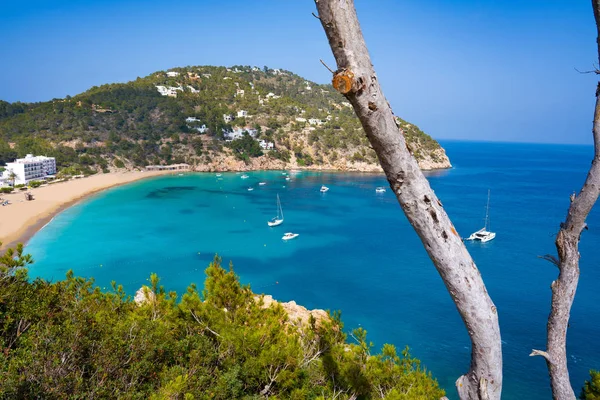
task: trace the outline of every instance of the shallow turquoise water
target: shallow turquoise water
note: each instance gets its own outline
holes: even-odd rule
[[[362,325],[378,348],[384,342],[409,346],[449,391],[449,397],[456,398],[453,387],[455,379],[469,368],[469,339],[449,295],[391,192],[375,194],[375,186],[388,186],[382,175],[313,173],[303,172],[286,181],[280,172],[254,172],[244,181],[236,173],[226,173],[219,181],[214,174],[194,174],[159,178],[109,190],[61,213],[29,242],[27,249],[36,260],[29,274],[55,280],[62,279],[69,268],[81,276],[93,277],[104,288],[114,279],[132,293],[145,283],[151,271],[159,274],[165,287],[182,293],[189,283],[203,284],[203,271],[216,252],[226,263],[231,260],[244,283],[250,283],[254,291],[268,293],[283,301],[295,300],[309,308],[340,309],[348,330]],[[499,311],[504,347],[504,399],[550,399],[546,366],[542,359],[528,357],[532,348],[543,349],[550,296],[549,285],[556,275],[556,268],[536,256],[554,252],[554,235],[565,215],[571,193],[580,188],[592,155],[592,147],[448,142],[444,144],[455,168],[429,176],[431,183],[463,237],[482,226],[488,187],[491,191],[491,227],[498,237],[487,244],[467,243]],[[574,304],[569,333],[570,372],[578,392],[590,368],[600,368],[600,290],[600,254],[595,250],[600,243],[600,214],[596,208],[588,220],[590,229],[582,235],[581,284]],[[276,193],[280,195],[286,219],[282,226],[270,229],[265,222],[276,214]],[[289,231],[301,234],[295,241],[283,242],[280,236]],[[319,193],[321,183],[332,189],[324,194]]]

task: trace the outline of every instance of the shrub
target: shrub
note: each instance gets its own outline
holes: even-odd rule
[[[116,168],[125,168],[125,165],[121,159],[117,158],[116,157],[113,163]]]

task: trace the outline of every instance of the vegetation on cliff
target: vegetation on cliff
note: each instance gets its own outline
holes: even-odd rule
[[[393,345],[385,345],[380,354],[373,354],[364,329],[354,330],[349,344],[338,313],[320,321],[311,317],[306,325],[291,319],[279,303],[265,304],[255,298],[249,287],[241,285],[233,271],[221,268],[218,256],[206,270],[205,288],[201,293],[193,284],[180,299],[175,292],[166,293],[153,273],[145,293],[146,301],[136,305],[117,284],[108,292],[101,292],[91,281],[68,274],[66,280],[52,283],[38,279],[30,282],[23,267],[32,262],[19,248],[15,251],[9,250],[0,260],[0,398],[240,399],[261,398],[317,399],[336,398],[434,399],[444,395],[437,383],[405,349],[398,355]]]
[[[258,138],[274,144],[274,149],[266,152],[273,159],[296,162],[301,166],[333,165],[341,160],[377,164],[375,152],[370,148],[360,125],[348,102],[329,85],[320,85],[306,80],[288,71],[242,66],[229,68],[204,66],[179,68],[167,72],[161,71],[128,83],[102,85],[75,96],[38,103],[9,103],[0,101],[0,164],[29,153],[55,155],[59,167],[74,167],[76,171],[105,170],[121,167],[138,167],[150,164],[186,162],[193,165],[206,165],[218,154],[227,154],[244,160],[262,155],[260,151],[244,153],[223,145],[225,135],[233,131],[256,130]],[[403,128],[416,158],[422,160],[446,158],[437,142],[414,126],[402,121]]]

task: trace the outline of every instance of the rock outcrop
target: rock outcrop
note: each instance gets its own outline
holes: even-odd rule
[[[300,326],[308,326],[311,316],[316,320],[317,324],[324,320],[328,320],[329,316],[327,312],[320,309],[309,310],[293,301],[287,302],[278,302],[270,295],[258,295],[254,297],[257,302],[262,300],[262,308],[268,308],[275,304],[279,303],[288,315],[290,322],[295,323],[299,323]]]

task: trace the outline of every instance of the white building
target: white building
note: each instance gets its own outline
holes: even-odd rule
[[[268,142],[264,140],[261,139],[259,142],[260,147],[263,149],[267,150],[271,150],[275,147],[274,146],[273,142]]]
[[[241,110],[237,112],[237,117],[239,118],[243,118],[248,116],[247,111],[243,110]]]
[[[232,122],[233,120],[233,115],[229,114],[223,114],[223,116],[224,122],[229,123],[227,122]]]
[[[321,125],[322,123],[323,122],[319,119],[312,118],[308,120],[309,124],[312,125]]]
[[[157,85],[156,87],[159,93],[164,96],[175,97],[177,97],[177,91],[183,91],[183,87],[168,87]]]
[[[244,97],[245,91],[242,89],[237,89],[236,92],[236,96]]]
[[[47,176],[56,174],[56,162],[54,157],[34,156],[31,154],[27,154],[25,158],[15,160],[15,162],[6,164],[6,169],[3,174],[4,181],[5,180],[12,183],[10,176],[13,172],[16,176],[14,182],[16,184],[26,184],[32,181],[43,179]]]
[[[175,77],[179,76],[179,72],[174,71],[170,71],[166,73],[168,77]]]

